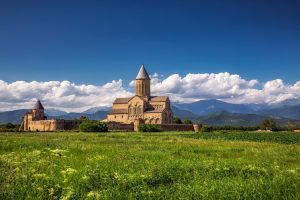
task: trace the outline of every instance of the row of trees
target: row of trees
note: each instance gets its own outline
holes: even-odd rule
[[[236,127],[234,126],[202,126],[200,123],[200,127],[202,127],[201,131],[206,132],[208,132],[216,130],[235,130],[250,131],[254,131],[259,129],[263,130],[278,131],[290,131],[298,129],[300,129],[299,124],[297,121],[290,121],[284,126],[283,127],[278,125],[277,121],[274,119],[266,119],[258,126],[249,127],[241,126]],[[104,132],[108,131],[108,128],[107,123],[94,120],[90,120],[90,119],[84,116],[83,116],[78,119],[83,122],[80,125],[79,130],[83,132]],[[8,123],[0,125],[0,132],[15,132],[19,131],[19,129],[20,125],[16,125],[11,123]],[[158,126],[152,125],[147,125],[149,124],[145,125],[142,125],[139,129],[143,132],[152,132],[163,131]],[[178,117],[174,117],[173,119],[173,123],[178,124],[190,124],[194,123],[191,120],[187,119],[182,120]]]
[[[81,117],[80,119],[82,122],[79,127],[79,130],[82,132],[107,132],[108,130],[108,128],[107,123],[95,120],[90,120],[86,117]]]
[[[184,119],[183,121],[178,117],[174,117],[173,119],[173,123],[178,124],[193,124],[193,122],[189,119]]]
[[[7,124],[1,124],[0,127],[0,132],[15,132],[19,131],[19,129],[20,125],[9,123],[5,123]]]
[[[279,126],[276,120],[274,119],[266,119],[262,121],[262,123],[258,126],[247,127],[243,126],[227,126],[229,125],[221,126],[203,126],[202,129],[203,131],[222,130],[237,130],[250,131],[254,131],[259,129],[263,130],[278,131],[290,131],[298,129],[300,129],[300,125],[298,122],[294,121],[290,121],[284,126]],[[192,124],[193,122],[191,120],[187,119],[182,120],[179,118],[174,116],[173,123],[178,124]]]
[[[277,131],[291,131],[300,129],[299,125],[300,124],[294,121],[290,121],[284,126],[279,126],[276,120],[274,119],[265,119],[260,125],[260,126],[245,127],[245,126],[221,126],[203,126],[201,130],[201,131],[205,132],[209,132],[217,130],[232,130],[251,131],[255,131],[260,129],[261,130],[272,131],[276,132]]]
[[[277,131],[282,131],[293,130],[295,129],[297,124],[290,122],[287,127],[279,127],[275,119],[267,119],[262,122],[260,126],[247,127],[241,126],[237,127],[231,126],[204,126],[200,125],[202,133],[203,132],[209,132],[217,130],[235,130],[250,131],[254,131],[260,129],[264,130]],[[108,128],[106,123],[93,120],[85,119],[80,119],[84,121],[80,124],[80,131],[85,132],[104,132],[108,131]],[[158,126],[150,124],[145,124],[140,126],[140,131],[143,132],[159,132],[163,130]],[[182,122],[180,118],[174,118],[174,123],[179,124],[192,124],[192,120],[185,120]]]

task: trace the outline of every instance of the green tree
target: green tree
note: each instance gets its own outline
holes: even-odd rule
[[[82,121],[88,121],[90,119],[86,116],[80,116],[79,120]]]
[[[193,124],[191,120],[190,119],[186,119],[182,122],[185,124]]]
[[[173,119],[173,123],[178,124],[182,124],[182,122],[180,118],[178,117],[174,117]]]
[[[92,120],[87,120],[83,121],[80,125],[80,127],[79,127],[81,132],[106,132],[108,131],[108,127],[106,123],[105,122],[101,122]]]
[[[11,123],[8,123],[3,126],[7,129],[11,129],[15,128],[15,125]]]
[[[209,126],[202,126],[201,131],[202,132],[212,132],[213,131],[213,127]]]
[[[16,125],[11,123],[8,123],[0,125],[0,132],[4,132],[6,131],[11,132],[15,132],[19,131],[19,129],[20,125]]]
[[[261,129],[266,130],[276,131],[278,130],[277,123],[275,119],[266,119],[262,121],[261,125]]]
[[[288,123],[286,125],[287,130],[292,131],[298,129],[299,129],[300,125],[300,124],[295,121],[288,121]]]
[[[161,132],[162,130],[158,125],[148,124],[143,124],[139,126],[139,130],[142,132]]]

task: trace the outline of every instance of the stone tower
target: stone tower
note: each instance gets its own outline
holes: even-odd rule
[[[35,120],[43,120],[45,119],[44,112],[44,108],[40,101],[41,100],[37,100],[37,101],[33,108],[32,109],[32,119]]]
[[[150,97],[150,78],[143,64],[140,69],[136,78],[136,95],[143,98],[148,100]]]

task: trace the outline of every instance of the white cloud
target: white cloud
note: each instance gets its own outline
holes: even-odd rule
[[[31,108],[37,98],[40,99],[47,108],[55,108],[67,111],[82,111],[92,107],[106,107],[110,106],[116,97],[124,97],[134,95],[122,87],[122,80],[109,82],[102,86],[90,85],[77,85],[68,81],[58,82],[60,81],[38,82],[34,81],[30,82],[21,81],[17,81],[10,84],[0,80],[0,110],[8,110],[24,108]]]
[[[288,99],[300,97],[300,80],[292,85],[286,84],[280,79],[272,80],[262,83],[256,80],[246,80],[238,75],[225,72],[225,73],[188,74],[183,77],[178,74],[174,74],[167,77],[157,74],[151,75],[151,90],[153,95],[169,95],[172,101],[183,102],[191,102],[203,99],[219,99],[227,102],[238,103],[276,103]],[[134,95],[129,88],[123,86],[122,80],[109,82],[103,85],[79,85],[66,81],[33,82],[18,81],[10,83],[0,80],[0,110],[8,110],[24,108],[31,108],[37,98],[41,99],[46,108],[55,108],[67,111],[82,111],[92,107],[110,107],[116,97],[126,97]],[[135,80],[129,83],[130,88],[135,86]]]
[[[246,80],[238,75],[225,72],[216,74],[212,73],[198,74],[188,74],[183,77],[177,74],[170,75],[164,79],[158,76],[152,77],[151,83],[152,85],[152,93],[156,95],[169,95],[173,101],[184,102],[191,102],[203,99],[218,99],[229,102],[236,103],[276,103],[288,99],[300,97],[300,81],[292,85],[287,85],[280,79],[272,80],[265,83],[261,83],[256,80]]]

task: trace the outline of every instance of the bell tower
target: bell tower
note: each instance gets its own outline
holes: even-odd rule
[[[150,78],[143,64],[140,69],[136,78],[136,95],[140,97],[145,98],[148,100],[150,97]]]
[[[41,100],[37,100],[37,102],[36,103],[32,109],[32,116],[33,120],[43,120],[45,119],[44,112],[44,108],[40,101]]]

